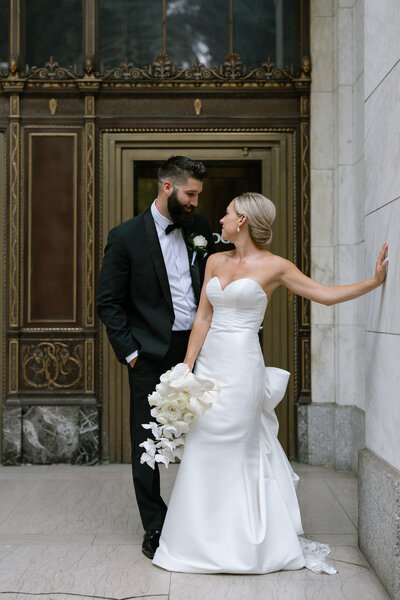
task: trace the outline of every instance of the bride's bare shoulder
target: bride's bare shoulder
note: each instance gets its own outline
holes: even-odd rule
[[[265,250],[263,254],[263,259],[264,265],[270,269],[272,269],[278,273],[284,272],[290,264],[290,261],[278,255],[276,255],[269,251]]]
[[[233,254],[233,251],[225,251],[223,252],[217,252],[209,256],[207,261],[207,265],[211,268],[213,269],[221,265],[231,258]]]

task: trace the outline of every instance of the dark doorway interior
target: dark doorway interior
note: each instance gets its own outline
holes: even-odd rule
[[[230,249],[233,245],[221,241],[219,220],[225,213],[226,207],[233,198],[247,191],[262,192],[262,161],[248,161],[228,160],[226,161],[203,161],[207,168],[207,176],[200,198],[198,211],[209,219],[214,235],[218,251]],[[147,208],[157,196],[157,171],[163,161],[134,161],[134,215],[139,214]]]

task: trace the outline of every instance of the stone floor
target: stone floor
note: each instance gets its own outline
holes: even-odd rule
[[[332,550],[332,561],[339,573],[333,576],[311,574],[308,570],[253,576],[171,574],[153,566],[141,553],[142,530],[134,500],[129,465],[106,465],[95,467],[81,467],[65,465],[9,467],[0,467],[0,600],[33,600],[37,598],[48,600],[119,599],[145,598],[149,600],[361,600],[382,600],[388,597],[357,546],[357,480],[352,474],[316,467],[294,464],[295,471],[300,475],[299,496],[305,532],[309,538],[330,543]],[[163,469],[164,496],[168,499],[177,468],[173,465],[168,471]]]

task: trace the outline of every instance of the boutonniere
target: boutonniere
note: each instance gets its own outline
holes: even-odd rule
[[[207,254],[207,249],[208,240],[203,236],[198,234],[192,233],[187,239],[187,246],[193,253],[192,257],[191,266],[193,266],[196,258],[197,254],[199,254],[204,258]]]

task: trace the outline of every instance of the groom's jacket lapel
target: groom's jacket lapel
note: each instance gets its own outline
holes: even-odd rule
[[[198,263],[198,259],[201,258],[197,256],[192,266],[193,252],[186,243],[188,255],[191,276],[193,288],[197,304],[198,304],[200,300],[201,286],[201,280],[199,268]],[[184,235],[185,242],[191,233],[184,229],[182,229],[183,237]]]
[[[143,214],[144,222],[151,255],[157,276],[159,280],[163,294],[167,303],[173,311],[173,306],[167,273],[158,236],[153,217],[149,208]]]

